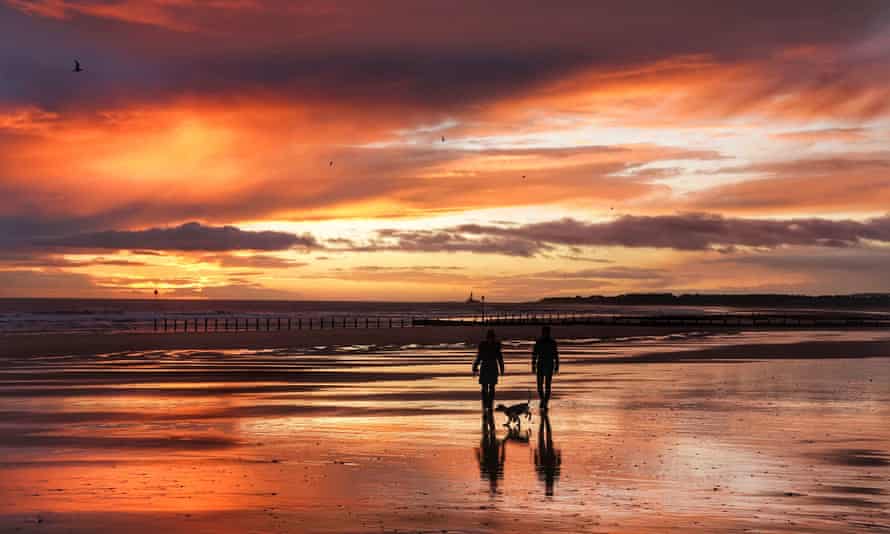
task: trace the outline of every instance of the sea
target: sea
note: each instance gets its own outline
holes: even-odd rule
[[[147,299],[80,299],[0,298],[0,333],[38,334],[43,333],[113,333],[154,331],[156,319],[179,320],[236,318],[262,321],[267,318],[316,319],[374,319],[447,318],[479,318],[483,312],[482,303],[450,302],[300,301]],[[499,314],[533,313],[537,314],[576,313],[605,316],[721,313],[766,311],[752,308],[703,307],[618,306],[614,305],[487,302],[484,312],[489,317]]]

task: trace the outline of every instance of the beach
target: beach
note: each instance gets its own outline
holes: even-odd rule
[[[50,332],[30,334],[0,334],[0,357],[21,357],[56,355],[91,355],[116,352],[158,350],[199,349],[203,350],[304,348],[320,346],[325,347],[356,345],[383,347],[401,347],[411,345],[432,345],[444,343],[460,343],[475,344],[483,337],[488,327],[484,325],[466,326],[400,328],[347,328],[282,331],[196,332],[160,333],[144,332],[140,333],[78,334]],[[626,326],[619,329],[586,325],[560,327],[561,336],[576,339],[653,336],[689,333],[689,327],[646,327]],[[509,339],[531,339],[540,334],[540,325],[495,327],[500,336]]]
[[[70,341],[67,355],[57,341],[13,350],[5,343],[0,381],[0,531],[21,532],[526,532],[544,529],[556,532],[888,532],[890,525],[890,335],[885,331],[622,332],[608,336],[558,329],[563,361],[548,418],[537,411],[521,430],[508,431],[498,413],[491,433],[480,415],[478,386],[469,372],[480,328],[445,327],[368,330],[312,332],[312,337],[283,339],[272,333],[207,334],[143,335],[140,349],[99,351],[119,341]],[[497,388],[497,402],[523,402],[535,393],[528,360],[533,329],[497,329],[504,341],[507,373]]]

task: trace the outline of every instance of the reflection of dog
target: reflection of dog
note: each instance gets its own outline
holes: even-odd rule
[[[504,438],[504,442],[511,441],[526,445],[530,443],[531,429],[527,428],[524,432],[519,426],[508,426],[508,430],[506,435]]]
[[[499,412],[503,412],[507,417],[507,421],[504,426],[508,427],[515,422],[519,426],[521,426],[521,421],[520,416],[525,416],[527,420],[531,420],[532,415],[530,405],[530,391],[529,393],[529,400],[524,403],[515,404],[510,406],[506,406],[502,404],[498,404],[496,410]]]

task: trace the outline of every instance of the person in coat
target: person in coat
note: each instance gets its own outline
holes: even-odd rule
[[[499,375],[505,373],[501,344],[496,338],[494,331],[489,329],[485,338],[479,345],[476,359],[473,364],[473,372],[474,376],[478,375],[481,388],[482,406],[483,410],[492,411],[495,394],[495,386],[498,382]]]
[[[536,342],[533,349],[531,363],[532,372],[536,374],[537,382],[537,386],[540,402],[540,409],[543,411],[548,409],[548,405],[551,397],[551,389],[553,374],[559,372],[559,355],[557,343],[551,336],[551,330],[549,326],[542,327],[542,335]]]

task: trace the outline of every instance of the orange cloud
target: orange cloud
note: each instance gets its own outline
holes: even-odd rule
[[[890,178],[887,173],[890,168],[890,153],[866,153],[862,154],[840,154],[830,157],[797,160],[740,167],[729,171],[754,173],[758,178],[707,189],[689,196],[687,206],[692,209],[706,209],[729,213],[762,215],[796,213],[808,214],[817,213],[885,213],[890,205]]]
[[[407,213],[549,203],[605,204],[667,193],[667,188],[617,173],[664,159],[711,159],[715,154],[705,151],[689,151],[643,144],[619,147],[531,148],[526,150],[461,148],[432,143],[426,146],[388,145],[406,119],[388,119],[372,112],[355,114],[335,108],[320,108],[246,98],[223,102],[183,101],[166,106],[111,110],[96,116],[63,116],[31,110],[7,112],[4,121],[13,125],[11,140],[0,146],[0,163],[7,173],[0,177],[0,185],[24,197],[4,210],[9,215],[26,205],[45,215],[109,216],[109,224],[141,225],[182,222],[186,220],[227,221],[272,217],[295,218],[392,215],[401,211]]]
[[[805,121],[822,119],[859,121],[886,116],[890,110],[890,72],[884,57],[850,61],[839,48],[826,46],[810,48],[808,55],[790,54],[788,50],[779,50],[773,56],[742,61],[723,61],[707,54],[671,57],[656,62],[616,67],[592,67],[538,86],[517,97],[493,103],[490,119],[494,124],[539,119],[553,124],[561,116],[567,121],[587,116],[613,126],[679,128],[713,126],[732,118],[775,119]]]

